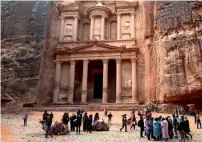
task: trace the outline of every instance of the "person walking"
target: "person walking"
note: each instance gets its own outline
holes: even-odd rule
[[[111,121],[112,117],[111,111],[108,115],[108,124],[111,125]]]
[[[183,130],[185,130],[184,126],[184,122],[181,116],[180,118],[179,116],[177,129],[179,133],[179,142],[185,142],[185,131]]]
[[[28,114],[27,109],[24,114],[23,121],[24,119],[24,126],[28,126],[27,125]]]
[[[173,130],[173,124],[172,119],[170,119],[169,115],[166,119],[168,123],[168,131],[170,139],[172,139],[174,135]]]
[[[138,122],[138,127],[140,127],[140,137],[143,137],[144,125],[143,117],[141,116],[140,115],[140,120]]]
[[[188,139],[187,133],[191,138],[192,140],[192,134],[191,136],[190,131],[189,121],[186,116],[184,119],[184,125],[185,133],[185,137]]]
[[[201,123],[199,111],[196,116],[197,125],[197,129],[201,129]]]
[[[136,120],[135,113],[134,113],[131,118],[131,124],[132,124],[130,128],[130,131],[133,127],[135,131],[135,125],[137,124]]]
[[[127,132],[127,120],[126,115],[125,113],[122,117],[122,126],[120,130],[121,131],[125,126],[125,132]]]

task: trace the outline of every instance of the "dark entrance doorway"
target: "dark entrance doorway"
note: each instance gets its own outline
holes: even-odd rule
[[[102,97],[102,93],[103,79],[103,74],[95,74],[94,77],[94,98],[97,99],[101,99]]]

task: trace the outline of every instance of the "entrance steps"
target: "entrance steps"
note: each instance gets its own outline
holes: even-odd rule
[[[78,104],[69,104],[71,105],[63,104],[52,104],[48,106],[35,107],[34,106],[33,111],[45,111],[43,110],[52,111],[76,111],[78,108],[83,109],[85,110],[83,111],[103,111],[105,107],[107,110],[114,111],[126,111],[134,109],[137,110],[141,110],[146,107],[146,105],[130,104],[131,103],[123,104],[108,103],[106,104],[91,103],[86,105]]]

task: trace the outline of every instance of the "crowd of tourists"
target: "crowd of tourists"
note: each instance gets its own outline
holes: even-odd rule
[[[127,125],[131,123],[130,131],[133,127],[134,131],[136,129],[136,125],[139,127],[140,131],[140,137],[142,137],[146,136],[148,140],[166,140],[175,138],[179,138],[179,141],[185,141],[185,139],[189,139],[190,137],[192,140],[192,136],[190,133],[189,121],[187,117],[184,113],[181,107],[177,106],[172,116],[172,119],[170,116],[164,117],[161,116],[157,117],[152,117],[152,111],[147,109],[146,110],[138,111],[137,116],[136,118],[135,110],[133,109],[131,113],[131,115],[129,119],[127,119],[126,114],[122,115],[122,126],[120,129],[121,132],[125,127],[125,132],[127,132]],[[99,113],[95,113],[94,117],[94,119],[92,114],[88,115],[88,113],[83,111],[82,109],[78,109],[77,111],[70,116],[68,112],[64,113],[61,120],[64,126],[65,125],[68,129],[70,125],[70,131],[72,132],[76,131],[76,134],[80,134],[82,124],[83,126],[83,131],[89,133],[87,132],[92,133],[92,124],[100,120]],[[47,138],[48,135],[52,135],[51,129],[52,123],[54,117],[53,113],[48,113],[46,110],[43,114],[43,120],[46,122],[47,126],[45,137]],[[197,124],[197,128],[201,128],[201,123],[200,116],[199,112],[195,111],[194,115],[195,121],[196,126]],[[111,125],[111,121],[113,116],[111,112],[108,113],[107,109],[104,109],[104,116],[108,118],[108,124]],[[24,124],[26,127],[27,123],[28,113],[27,114],[27,110],[24,115]]]

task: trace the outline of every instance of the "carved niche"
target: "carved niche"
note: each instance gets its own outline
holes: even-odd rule
[[[65,19],[65,23],[64,27],[65,25],[64,30],[64,39],[67,40],[72,40],[73,38],[73,29],[74,27],[73,22],[73,18],[69,18],[68,16],[68,19]]]
[[[84,23],[83,26],[83,40],[86,41],[90,40],[90,24],[88,23]]]
[[[117,39],[117,22],[116,21],[112,21],[111,23],[110,32],[110,39],[115,40]]]
[[[131,23],[129,22],[131,22],[130,19],[130,15],[129,14],[125,14],[121,16],[121,33],[122,39],[130,39],[130,32],[131,34],[130,27]]]

